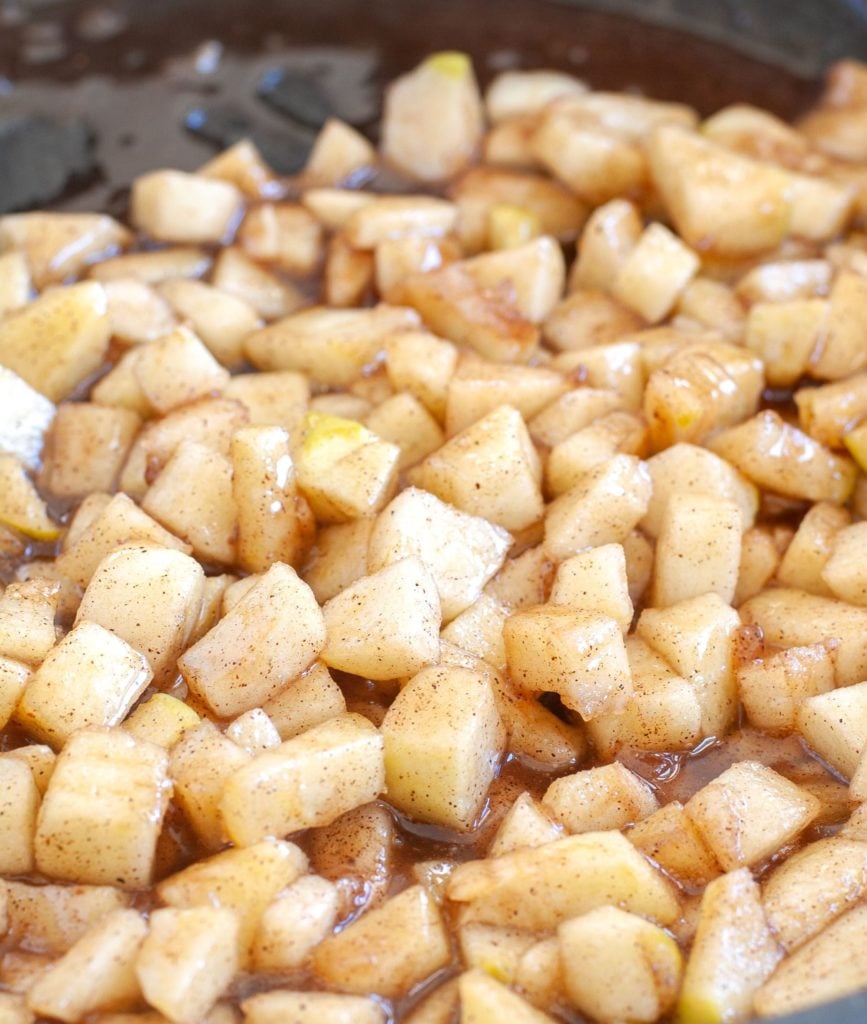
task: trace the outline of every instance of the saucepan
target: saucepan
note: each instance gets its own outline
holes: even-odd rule
[[[124,210],[131,178],[157,165],[194,169],[213,152],[249,135],[277,170],[289,174],[302,166],[316,131],[327,116],[335,114],[375,136],[381,86],[434,49],[461,49],[471,54],[482,81],[508,67],[553,67],[576,73],[598,88],[639,90],[657,98],[685,100],[704,114],[734,102],[754,102],[790,119],[805,111],[819,94],[823,70],[839,57],[867,58],[867,0],[447,0],[180,0],[0,0],[0,211],[36,208]],[[786,1024],[859,1024],[867,1020],[866,993],[786,1019]]]

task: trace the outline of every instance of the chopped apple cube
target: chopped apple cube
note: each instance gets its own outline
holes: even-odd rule
[[[614,762],[557,779],[549,785],[542,799],[542,805],[570,834],[618,829],[647,817],[658,809],[658,802],[649,785],[619,762]]]
[[[854,486],[856,467],[847,457],[836,454],[786,422],[775,411],[765,410],[746,422],[715,435],[710,444],[711,449],[731,463],[756,485],[791,498],[815,501],[826,500],[841,504],[848,498]]]
[[[664,319],[671,311],[681,293],[699,269],[699,260],[695,253],[667,228],[660,224],[650,224],[619,269],[612,286],[612,294],[627,307],[640,315],[649,323],[656,323]]]
[[[633,689],[623,711],[600,715],[588,722],[588,730],[598,753],[611,758],[624,746],[642,750],[665,752],[692,749],[699,741],[702,734],[702,708],[696,688],[691,682],[674,672],[670,665],[636,635],[626,637],[626,649]]]
[[[232,565],[236,559],[236,512],[232,496],[232,464],[224,455],[205,444],[192,440],[182,442],[170,457],[161,472],[142,499],[141,508],[173,533],[190,544],[195,555],[204,561]]]
[[[737,700],[734,672],[735,638],[740,626],[738,614],[717,595],[706,594],[663,609],[645,609],[638,621],[636,634],[694,686],[701,708],[702,732],[708,736],[721,736],[726,733],[736,714]]]
[[[744,604],[739,611],[744,622],[760,626],[768,643],[781,647],[823,643],[830,639],[835,641],[835,674],[837,685],[847,687],[864,679],[867,674],[867,660],[863,644],[860,639],[863,630],[867,625],[867,613],[864,609],[797,590],[779,587],[764,591]]]
[[[539,521],[544,507],[540,488],[541,466],[520,413],[512,406],[502,405],[451,439],[410,473],[411,483],[470,514],[478,516],[509,530],[519,530]]]
[[[534,849],[519,850],[494,859],[470,862],[457,866],[447,885],[447,897],[454,902],[467,905],[471,919],[486,923],[539,930],[553,929],[562,922],[601,906],[613,905],[648,918],[663,926],[669,925],[680,916],[680,906],[673,885],[618,832],[593,832],[559,839]]]
[[[494,289],[479,279],[485,276],[482,268],[473,266],[473,259],[448,264],[435,270],[414,274],[397,283],[392,289],[389,297],[415,309],[430,329],[457,344],[465,346],[490,361],[508,363],[527,363],[537,349],[540,333],[538,326],[522,312],[515,287],[497,270],[502,282]],[[556,256],[539,264],[544,293],[552,305],[560,295],[550,295],[560,288],[560,267]],[[486,254],[482,259],[512,255],[511,251],[504,253]],[[552,280],[556,288],[549,288]]]
[[[656,607],[666,607],[710,593],[715,594],[727,603],[731,603],[736,589],[741,557],[741,511],[736,502],[709,495],[694,495],[675,493],[670,497],[655,551],[652,602]]]
[[[304,275],[312,273],[319,263],[322,251],[322,230],[314,217],[300,204],[285,203],[266,203],[253,207],[246,215],[239,231],[238,241],[243,250],[255,260],[273,264],[291,274]]]
[[[204,906],[183,909],[165,908],[152,911],[149,920],[149,929],[137,957],[135,970],[145,1001],[175,1024],[196,1024],[204,1019],[217,1000],[229,988],[238,967],[238,942],[239,922],[237,914],[229,908]]]
[[[797,728],[806,741],[823,759],[844,776],[851,777],[858,765],[862,753],[867,745],[867,681],[807,697],[796,710]]]
[[[380,680],[409,676],[439,659],[440,604],[434,577],[417,556],[410,556],[388,564],[377,572],[364,576],[330,600],[323,609],[327,638],[321,653],[322,659],[329,667]]]
[[[260,370],[271,371],[291,370],[305,373],[315,381],[329,387],[345,387],[361,374],[366,367],[375,363],[390,333],[418,328],[419,318],[413,310],[381,304],[371,309],[331,309],[316,307],[285,317],[272,325],[249,335],[245,343],[246,352],[251,362]]]
[[[678,801],[672,801],[635,824],[627,831],[627,838],[643,853],[689,892],[704,886],[721,874],[721,868],[694,824]]]
[[[516,993],[493,977],[485,970],[475,968],[460,975],[458,982],[460,1001],[460,1024],[492,1024],[507,1019],[514,1024],[554,1024],[554,1018],[537,1009]]]
[[[524,792],[516,800],[503,818],[491,844],[488,849],[488,856],[497,857],[521,849],[538,847],[562,837],[564,829],[551,819],[542,806],[529,793]]]
[[[187,643],[198,616],[203,598],[204,573],[198,562],[180,551],[147,545],[124,545],[111,552],[100,562],[87,586],[76,616],[76,624],[89,620],[109,630],[146,657],[158,684],[175,677],[178,656]]]
[[[293,991],[279,989],[247,998],[242,1004],[245,1024],[338,1024],[387,1024],[386,1010],[375,999],[356,996],[338,995],[323,992]]]
[[[814,594],[829,597],[835,596],[824,576],[824,571],[836,545],[836,537],[851,524],[851,516],[847,508],[828,502],[818,502],[806,512],[781,558],[776,578],[781,585]],[[851,570],[839,558],[836,567],[844,584]],[[857,538],[857,530],[852,539]]]
[[[482,104],[470,58],[462,52],[442,52],[429,56],[411,72],[395,79],[386,94],[382,130],[382,150],[385,158],[410,177],[425,182],[441,181],[452,177],[470,161],[481,140],[482,130]]]
[[[503,632],[509,669],[515,682],[530,692],[558,692],[566,706],[577,712],[586,720],[623,710],[632,692],[632,681],[620,626],[614,618],[592,612],[550,605],[518,611],[506,621]]]
[[[629,594],[624,551],[621,544],[605,544],[578,554],[559,564],[550,595],[550,603],[599,613],[613,617],[617,620],[624,635],[629,631],[633,617],[633,607]]]
[[[730,872],[742,866],[754,866],[760,864],[801,833],[819,813],[820,803],[817,798],[771,769],[757,762],[742,761],[735,764],[699,790],[685,805],[685,810],[723,867]]]
[[[265,572],[276,561],[294,565],[300,562],[310,542],[313,528],[311,511],[298,492],[294,467],[290,453],[288,433],[282,427],[252,426],[237,431],[231,442],[231,483],[234,506],[237,516],[237,548],[240,567],[251,572]]]
[[[289,566],[276,562],[255,584],[246,596],[203,637],[180,657],[178,665],[192,691],[216,713],[229,717],[261,705],[314,660],[325,643],[325,623],[312,592]]]
[[[798,948],[828,925],[862,897],[867,887],[867,844],[836,836],[812,843],[792,855],[774,870],[765,884],[763,898],[767,918],[784,948],[790,952]]]
[[[146,399],[157,413],[161,415],[201,398],[220,393],[229,380],[228,371],[220,365],[198,337],[187,327],[181,326],[165,336],[149,343],[140,349],[133,371]]]
[[[93,492],[112,492],[131,445],[141,425],[140,417],[131,409],[105,406],[87,402],[61,405],[47,435],[40,484],[48,493],[61,498],[80,499]],[[87,452],[90,458],[82,459],[81,452]]]
[[[20,948],[35,953],[58,955],[67,951],[93,926],[128,904],[129,897],[113,886],[76,886],[45,884],[35,885],[22,882],[6,881],[8,933],[7,938]]]
[[[512,540],[505,530],[479,517],[468,515],[444,503],[432,494],[411,487],[406,489],[385,508],[376,520],[368,543],[368,566],[372,573],[399,559],[415,555],[421,558],[436,582],[444,621],[448,621],[467,608],[479,597],[484,586],[500,568]]]
[[[0,830],[0,871],[4,876],[26,874],[32,871],[34,866],[34,839],[40,802],[40,793],[29,766],[21,760],[4,757],[0,759]]]
[[[61,586],[57,580],[36,576],[18,583],[10,583],[0,597],[0,656],[34,666],[40,664],[55,645],[58,634],[55,622],[59,604]]]
[[[788,230],[791,205],[788,176],[781,168],[745,157],[680,126],[663,124],[654,131],[649,142],[649,161],[652,178],[680,234],[689,245],[727,257],[743,257],[774,249],[782,240]]]
[[[570,1002],[576,1009],[598,1021],[611,1023],[623,1021],[652,1023],[672,1009],[680,986],[683,962],[677,943],[666,931],[640,917],[612,906],[599,908],[561,924],[558,933],[566,991]]]
[[[234,230],[242,211],[242,194],[231,182],[173,170],[160,170],[138,177],[133,184],[131,200],[131,217],[133,224],[158,241],[182,243],[219,243],[227,241],[230,233]]]
[[[35,285],[40,290],[81,274],[90,263],[112,256],[132,241],[131,233],[113,218],[102,214],[39,211],[7,215],[0,218],[0,249],[21,251],[25,256]]]
[[[0,453],[0,524],[22,533],[26,536],[36,540],[51,541],[59,537],[61,530],[50,518],[45,504],[27,475],[24,467],[13,454]]]
[[[106,557],[120,547],[138,544],[164,548],[186,553],[191,550],[187,544],[165,529],[149,515],[143,511],[123,492],[111,497],[107,496],[97,506],[92,500],[89,507],[85,501],[80,508],[91,508],[94,514],[85,522],[74,522],[75,528],[67,532],[63,549],[57,559],[56,566],[61,575],[84,587],[88,585],[97,569]]]
[[[345,712],[346,701],[340,688],[321,661],[317,661],[307,670],[289,683],[263,706],[284,741]]]
[[[401,451],[397,445],[382,441],[373,433],[356,421],[312,410],[303,420],[300,445],[297,454],[298,484],[319,520],[326,522],[340,522],[377,512],[388,502],[395,490]]]
[[[90,884],[112,884],[125,888],[137,889],[150,884],[158,836],[170,794],[167,753],[160,747],[136,740],[123,730],[87,729],[72,734],[60,755],[40,809],[35,842],[35,857],[38,870],[49,877]]]
[[[152,671],[146,658],[121,638],[95,622],[84,620],[71,630],[49,654],[30,679],[16,711],[16,719],[29,734],[60,749],[76,730],[92,726],[114,726],[120,723],[144,691],[152,678]]]
[[[123,722],[123,727],[137,739],[146,741],[168,749],[172,748],[188,733],[195,729],[200,723],[201,719],[194,709],[177,698],[165,693],[157,693],[139,705]]]
[[[860,905],[848,911],[784,961],[756,993],[753,1008],[759,1017],[776,1017],[798,1012],[862,990],[867,969],[867,907]]]
[[[407,684],[389,708],[382,725],[385,753],[385,771],[389,799],[406,813],[422,821],[466,831],[473,827],[497,770],[505,745],[505,736],[493,689],[486,678],[470,670],[453,667],[432,667],[422,671]]]
[[[758,728],[774,734],[785,735],[797,729],[797,712],[807,699],[834,689],[834,645],[820,643],[807,646],[792,647],[740,666],[737,673],[738,692],[749,721]]]
[[[761,903],[759,888],[745,867],[708,883],[701,900],[696,934],[686,968],[677,1008],[678,1018],[685,1024],[705,1024],[708,1020],[744,1024],[751,1016],[753,996],[774,970],[782,954],[768,925]]]
[[[338,917],[338,889],[332,882],[316,875],[306,875],[292,884],[266,908],[257,930],[252,953],[254,966],[259,971],[278,973],[287,972],[301,967],[312,949],[330,933]]]
[[[242,967],[246,964],[248,953],[264,911],[281,891],[290,886],[307,871],[307,859],[300,848],[291,843],[269,839],[255,845],[240,849],[230,849],[204,860],[199,861],[160,882],[157,888],[157,895],[162,904],[181,909],[202,907],[230,909],[238,915],[240,926],[238,941]]]
[[[383,738],[368,720],[357,714],[344,714],[258,755],[236,771],[225,784],[220,806],[228,837],[239,846],[250,846],[269,836],[284,836],[301,829],[327,825],[344,813],[376,798],[384,788]]]
[[[554,561],[560,562],[584,549],[611,543],[621,543],[647,512],[651,493],[651,480],[646,465],[635,456],[618,454],[589,472],[576,484],[548,506],[545,518],[545,550]]]
[[[422,886],[413,886],[368,912],[361,918],[319,944],[313,952],[313,971],[329,985],[347,992],[363,994],[373,991],[388,998],[403,995],[416,984],[447,964],[452,956],[444,921],[436,901]]]
[[[134,1008],[141,995],[135,971],[136,958],[147,932],[147,924],[139,913],[131,909],[119,909],[106,916],[75,943],[64,955],[37,978],[27,996],[28,1006],[38,1015],[74,1024],[90,1012],[101,1010],[122,1010]]]

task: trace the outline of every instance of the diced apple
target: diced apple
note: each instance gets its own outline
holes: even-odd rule
[[[197,728],[201,721],[200,717],[192,707],[177,698],[165,693],[157,693],[139,705],[123,722],[123,727],[137,739],[146,741],[168,749],[172,748],[188,733]]]
[[[816,644],[809,646],[789,648],[740,667],[738,671],[738,691],[751,724],[771,733],[785,734],[795,730],[799,708],[809,698],[834,689],[834,650],[831,644]]]
[[[564,829],[551,819],[544,809],[528,792],[524,792],[515,801],[502,820],[488,849],[488,856],[497,857],[516,850],[538,847],[562,837]]]
[[[175,1024],[195,1024],[204,1019],[217,1000],[231,984],[238,966],[238,940],[239,922],[237,914],[229,908],[204,906],[184,909],[165,908],[154,910],[150,916],[148,933],[138,954],[135,970],[145,1001]]]
[[[706,885],[721,874],[721,868],[696,827],[679,802],[671,801],[636,823],[627,831],[627,837],[639,850],[656,863],[681,885],[691,891]]]
[[[150,884],[158,836],[170,794],[167,752],[155,745],[138,741],[122,730],[88,729],[73,733],[60,755],[40,810],[35,842],[35,857],[38,870],[49,877],[90,884],[112,884],[133,890]]]
[[[792,855],[771,874],[764,887],[763,900],[768,921],[785,949],[790,952],[800,947],[863,897],[867,884],[867,844],[837,836],[812,843]]]
[[[784,961],[755,995],[753,1007],[759,1017],[776,1017],[804,1010],[859,991],[864,988],[864,978],[867,971],[867,941],[867,907],[860,905],[848,911]]]
[[[632,681],[620,627],[615,619],[601,614],[550,605],[518,611],[507,620],[503,632],[509,669],[516,684],[532,692],[558,692],[567,706],[576,711],[586,720],[623,710],[632,692]]]
[[[742,761],[735,764],[699,790],[685,805],[685,810],[720,863],[727,871],[760,864],[801,833],[818,814],[820,807],[818,799],[773,770],[757,762]]]
[[[241,214],[242,204],[242,193],[229,182],[174,170],[160,170],[138,177],[133,184],[131,200],[131,218],[134,224],[158,241],[185,243],[218,243],[227,241]]]
[[[398,696],[387,713],[382,726],[385,749],[386,780],[390,800],[407,813],[421,820],[465,831],[473,827],[498,766],[506,741],[494,693],[487,679],[469,670],[451,667],[426,669],[414,677]]]
[[[537,1009],[512,990],[498,981],[485,970],[476,968],[463,973],[458,980],[458,988],[460,999],[460,1024],[493,1024],[507,1018],[514,1024],[554,1024],[554,1018]]]
[[[418,557],[411,556],[389,564],[377,572],[363,577],[330,600],[323,609],[327,638],[322,654],[323,661],[331,667],[382,680],[410,675],[438,660],[441,615],[435,580]]]
[[[651,1023],[667,1013],[676,1002],[684,962],[676,942],[666,931],[640,917],[612,906],[599,908],[560,924],[558,932],[566,991],[572,1006],[596,1020],[604,1022],[630,1021]]]
[[[74,522],[75,529],[68,530],[63,548],[55,563],[60,574],[83,587],[88,585],[98,567],[106,557],[118,548],[135,544],[156,546],[186,553],[191,550],[189,546],[165,529],[150,516],[144,512],[123,492],[96,505],[91,494],[91,504],[82,503],[81,508],[89,507],[94,512],[85,524]]]
[[[267,840],[242,849],[230,849],[204,860],[199,861],[160,882],[157,888],[158,899],[165,905],[182,909],[200,907],[226,908],[236,912],[240,920],[238,943],[242,967],[247,961],[247,956],[263,913],[281,891],[295,882],[307,869],[307,859],[299,847],[287,842]]]
[[[121,638],[95,622],[84,620],[71,630],[46,658],[30,679],[16,711],[16,719],[29,734],[60,749],[76,730],[92,726],[114,726],[120,723],[144,691],[152,678],[152,672],[146,658]]]
[[[61,532],[59,526],[50,518],[46,505],[26,473],[24,467],[13,454],[0,453],[0,525],[10,528],[35,540],[51,541],[57,539]]]
[[[740,626],[738,614],[716,595],[709,594],[674,605],[667,609],[645,609],[638,621],[637,634],[695,688],[702,712],[702,729],[705,735],[722,736],[727,732],[736,712],[736,687],[734,675],[734,646],[736,633]]]
[[[615,905],[666,926],[680,916],[680,906],[672,884],[659,872],[618,832],[596,832],[566,837],[533,849],[519,850],[491,860],[469,862],[458,866],[452,874],[446,889],[449,900],[461,904],[469,904],[467,910],[472,919],[486,923],[539,930],[553,929],[562,922],[601,906]],[[534,899],[526,899],[531,890]]]
[[[180,657],[178,665],[192,691],[220,715],[231,716],[261,705],[312,662],[325,643],[325,623],[311,591],[290,567],[277,562],[258,581],[246,596],[203,637]]]
[[[741,555],[741,511],[736,502],[707,495],[694,495],[675,493],[668,499],[666,514],[660,530],[655,551],[652,602],[656,607],[666,607],[707,594],[715,594],[727,603],[731,603],[736,589]]]
[[[621,828],[645,818],[658,809],[658,803],[649,785],[619,762],[614,762],[557,779],[549,785],[542,799],[542,805],[570,834]]]
[[[646,465],[635,456],[618,454],[591,471],[573,487],[548,506],[545,519],[545,550],[554,561],[560,562],[584,549],[611,543],[621,543],[647,511],[651,493],[651,481]]]
[[[689,245],[729,257],[747,256],[776,248],[788,229],[791,203],[787,175],[779,168],[744,157],[679,126],[664,125],[657,128],[649,141],[649,161],[652,178],[680,234]]]
[[[357,996],[337,995],[323,992],[293,991],[278,989],[247,998],[242,1004],[245,1024],[326,1024],[383,1024],[387,1024],[386,1010],[374,999]]]
[[[751,599],[740,608],[740,615],[745,623],[760,626],[768,643],[781,647],[791,647],[836,640],[835,659],[835,675],[838,686],[848,687],[867,678],[867,658],[860,638],[867,623],[867,611],[842,602],[812,595],[798,590],[783,588],[771,588]]]
[[[707,885],[701,900],[696,934],[686,968],[677,1008],[678,1018],[685,1024],[705,1024],[708,1020],[743,1024],[750,1019],[754,994],[773,972],[782,954],[768,925],[761,903],[759,888],[746,868],[723,875]]]
[[[301,829],[327,825],[347,811],[375,799],[384,788],[383,739],[368,720],[357,714],[345,714],[324,723],[259,755],[236,771],[226,782],[220,804],[223,821],[230,839],[239,846],[251,846],[269,836],[284,836]]]
[[[125,909],[112,912],[83,936],[57,961],[38,977],[27,996],[28,1006],[37,1014],[73,1024],[92,1011],[133,1009],[141,995],[135,972],[136,957],[147,932],[147,923],[137,911]]]
[[[253,945],[253,964],[259,972],[288,972],[302,966],[311,950],[331,932],[338,916],[338,888],[331,882],[316,875],[308,875],[299,879],[290,886],[268,906],[262,916]]]
[[[369,365],[375,362],[383,346],[383,339],[393,332],[416,329],[420,320],[412,310],[381,304],[373,309],[340,310],[317,307],[283,318],[273,325],[248,335],[245,345],[248,357],[258,369],[269,371],[293,370],[305,373],[315,381],[329,387],[346,387]]]
[[[204,572],[195,560],[177,550],[146,545],[124,545],[114,550],[99,563],[86,589],[77,613],[76,624],[89,620],[108,629],[146,657],[158,684],[175,677],[178,656],[186,645],[199,613],[203,594]]]
[[[0,871],[4,876],[27,874],[34,869],[34,839],[40,802],[40,793],[29,766],[20,760],[8,758],[0,758],[0,854]]]
[[[851,777],[858,765],[862,753],[867,745],[867,681],[808,697],[796,708],[796,721],[798,730],[808,744],[828,763],[844,776]]]
[[[385,158],[410,177],[425,182],[441,181],[452,177],[470,161],[482,136],[482,105],[471,61],[465,53],[443,52],[430,55],[412,71],[394,80],[386,94],[382,131],[382,150]]]
[[[416,984],[446,965],[452,956],[444,920],[436,901],[420,886],[413,886],[373,909],[338,933],[327,938],[315,948],[312,959],[315,974],[331,986],[343,991],[360,994],[375,992],[389,998],[402,996]]]

